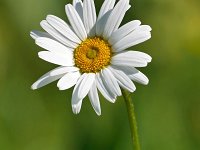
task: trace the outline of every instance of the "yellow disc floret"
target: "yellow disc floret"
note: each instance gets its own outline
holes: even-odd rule
[[[112,52],[111,51],[111,47],[108,42],[99,37],[95,37],[93,38],[89,38],[84,41],[75,49],[74,53],[75,65],[79,68],[82,73],[88,73],[92,72],[94,73],[98,72],[102,69],[110,64],[111,56]]]

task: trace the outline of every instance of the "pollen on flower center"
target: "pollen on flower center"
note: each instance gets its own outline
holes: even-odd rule
[[[86,54],[89,59],[94,59],[97,55],[97,51],[94,49],[89,49],[87,53],[88,54]]]
[[[74,53],[75,65],[79,68],[82,73],[87,73],[94,72],[94,73],[98,72],[102,69],[109,65],[110,63],[112,53],[111,51],[111,47],[108,42],[99,37],[95,37],[93,38],[89,38],[84,41],[75,49]]]

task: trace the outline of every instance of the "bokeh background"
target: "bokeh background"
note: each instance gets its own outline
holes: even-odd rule
[[[64,91],[58,91],[55,82],[39,90],[33,91],[29,88],[36,79],[56,66],[39,59],[36,53],[42,49],[35,45],[29,34],[31,29],[42,30],[38,23],[49,14],[54,14],[66,20],[64,5],[71,1],[65,0],[0,0],[0,149],[3,150],[111,150],[131,150],[131,144],[128,120],[125,105],[123,100],[120,96],[116,103],[112,104],[101,98],[102,115],[98,117],[93,110],[88,99],[84,101],[80,115],[74,115],[71,110],[71,94],[72,90]],[[132,95],[136,110],[138,122],[140,138],[143,150],[200,150],[200,0],[131,0],[132,7],[128,12],[123,22],[124,23],[134,19],[139,19],[145,24],[151,25],[153,29],[151,40],[137,46],[132,49],[143,51],[149,54],[154,58],[147,68],[140,69],[149,77],[150,81],[149,86],[143,86],[136,83],[137,89]],[[103,1],[99,0],[95,0],[96,6],[98,11]]]

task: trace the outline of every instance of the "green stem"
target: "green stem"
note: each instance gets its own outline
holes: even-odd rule
[[[126,91],[127,90],[122,89],[122,94],[124,98],[126,104],[128,115],[130,127],[132,140],[133,144],[134,150],[140,150],[140,146],[138,134],[137,127],[137,123],[135,114],[134,109],[134,105],[131,98],[130,92]]]

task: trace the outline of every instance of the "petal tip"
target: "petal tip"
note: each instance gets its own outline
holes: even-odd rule
[[[34,83],[31,87],[32,90],[36,90],[37,88],[37,87]]]
[[[148,85],[149,84],[149,80],[147,78],[147,80],[144,84],[144,85]]]
[[[95,113],[99,116],[101,116],[101,112],[97,112]]]
[[[73,113],[77,115],[78,114],[80,113],[80,110],[77,105],[72,105],[72,109]]]
[[[131,89],[130,90],[131,94],[132,93],[136,91],[136,87]]]
[[[40,23],[41,27],[45,22],[46,24],[46,20],[42,20]]]
[[[49,19],[53,18],[55,16],[53,15],[49,14],[46,16],[46,20]]]
[[[60,91],[65,90],[61,87],[57,86]]]
[[[113,98],[110,102],[114,104],[116,101],[116,96],[114,100]]]
[[[66,4],[65,7],[66,11],[67,10],[71,9],[69,8],[73,6],[70,4]]]

